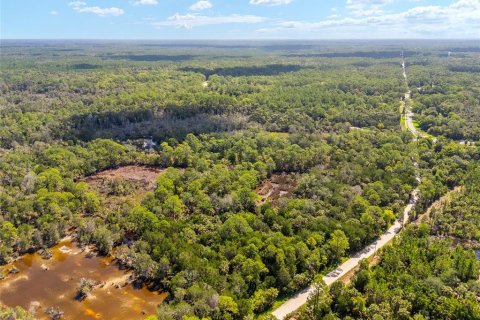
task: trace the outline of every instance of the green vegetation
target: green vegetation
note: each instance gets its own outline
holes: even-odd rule
[[[480,319],[480,308],[477,299],[480,294],[480,286],[478,282],[479,264],[473,251],[464,249],[460,246],[453,248],[451,241],[435,239],[429,236],[429,228],[425,225],[409,227],[393,245],[386,247],[381,254],[381,260],[377,266],[370,268],[367,263],[363,264],[350,285],[345,286],[341,283],[335,283],[329,288],[316,292],[301,315],[301,319]]]
[[[20,307],[10,308],[5,307],[1,305],[0,306],[0,319],[24,320],[33,320],[35,319],[33,315],[27,311]]]
[[[410,60],[407,67],[412,91],[412,95],[415,102],[413,111],[418,114],[419,127],[424,131],[435,136],[444,136],[451,139],[458,140],[476,141],[480,140],[480,130],[478,126],[480,119],[480,104],[478,98],[480,91],[480,73],[478,67],[478,53],[453,52],[450,57],[440,57],[430,56]]]
[[[120,265],[134,271],[137,281],[170,294],[158,311],[158,319],[247,319],[269,311],[276,300],[298,291],[382,234],[402,211],[416,185],[414,161],[418,162],[423,177],[417,214],[450,189],[472,179],[466,172],[471,162],[480,160],[479,148],[459,145],[442,137],[435,146],[426,138],[414,143],[412,136],[401,128],[401,99],[407,89],[401,73],[400,46],[393,51],[373,50],[364,44],[359,51],[339,46],[324,52],[321,46],[293,53],[288,49],[199,47],[186,49],[126,43],[114,47],[72,43],[70,52],[58,46],[6,44],[1,55],[0,164],[0,263],[6,263],[25,252],[51,247],[69,233],[82,245],[94,245],[101,255],[113,254]],[[429,240],[427,229],[411,230],[385,253],[406,265],[401,271],[381,262],[378,271],[363,268],[353,289],[332,287],[320,312],[363,317],[365,309],[375,311],[398,296],[398,308],[427,316],[440,314],[440,310],[421,311],[425,304],[443,309],[447,303],[468,304],[476,287],[471,280],[477,269],[471,262],[471,252],[460,247],[452,250],[446,240]],[[157,177],[155,189],[137,202],[127,198],[132,185],[127,182],[109,182],[110,194],[126,196],[117,207],[106,206],[108,195],[98,193],[83,179],[104,170],[129,165],[143,165],[167,169]],[[273,175],[291,174],[295,181],[293,196],[280,198],[274,204],[260,204],[256,190]],[[438,279],[461,274],[455,283],[446,282],[450,293],[444,293]],[[429,285],[437,283],[440,292],[420,294],[410,292]],[[80,298],[86,297],[92,286],[86,279],[78,288]],[[468,211],[462,214],[478,224],[477,210],[470,217]],[[394,283],[406,292],[388,293]],[[476,190],[465,201],[473,206]],[[475,305],[462,311],[475,316]],[[478,229],[467,233],[478,241]],[[451,302],[455,294],[463,294],[462,299]],[[413,284],[404,279],[408,275],[419,283]],[[442,218],[447,224],[454,210]],[[408,250],[415,246],[423,247],[417,253]],[[417,59],[426,53],[409,53]],[[424,267],[419,278],[415,268]],[[421,300],[417,306],[412,304],[415,297]],[[335,300],[344,299],[339,307]]]
[[[479,185],[480,169],[476,163],[479,159],[478,149],[466,147],[457,143],[441,140],[434,146],[427,139],[419,142],[420,164],[423,179],[420,187],[421,195],[416,212],[421,214],[428,205],[455,186],[462,185],[461,192],[453,193],[450,200],[441,207],[432,209],[428,225],[410,226],[392,245],[385,248],[380,254],[380,260],[376,266],[370,267],[365,260],[350,285],[336,283],[328,289],[318,290],[300,314],[300,319],[411,319],[480,319],[480,308],[478,302],[480,295],[479,275],[480,265],[472,249],[480,248],[479,227]]]
[[[466,176],[464,188],[460,192],[452,194],[451,199],[440,208],[432,210],[430,223],[432,234],[441,237],[452,237],[464,241],[480,248],[480,203],[479,199],[480,181],[480,167],[477,165],[471,167]]]

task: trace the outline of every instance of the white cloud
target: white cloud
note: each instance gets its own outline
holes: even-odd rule
[[[134,5],[156,5],[158,4],[158,0],[138,0],[134,2]]]
[[[189,7],[190,10],[199,11],[212,8],[213,6],[213,5],[210,1],[206,0],[202,0],[195,3]]]
[[[383,13],[383,8],[387,5],[393,2],[395,0],[347,0],[347,7],[354,15],[359,16],[379,15]]]
[[[289,4],[294,0],[250,0],[250,4],[257,5],[265,5],[270,6],[285,5]]]
[[[69,3],[70,6],[76,11],[80,13],[92,13],[103,17],[108,16],[119,16],[124,14],[124,10],[116,7],[104,8],[103,8],[96,6],[88,7],[86,2],[80,1],[74,1]]]
[[[171,16],[164,21],[154,22],[153,21],[152,25],[158,28],[165,27],[170,27],[185,28],[189,29],[194,27],[210,25],[229,24],[235,23],[252,24],[260,23],[266,21],[265,17],[256,16],[252,15],[241,15],[235,14],[224,16],[208,16],[196,14],[187,14],[183,15],[176,13],[175,15]]]
[[[54,10],[50,11],[50,14],[56,16],[54,15],[58,15],[58,12]]]
[[[75,1],[73,1],[68,4],[73,7],[77,7],[86,6],[87,4],[86,2],[77,0]]]
[[[108,15],[115,16],[119,16],[124,14],[124,10],[116,7],[105,8],[101,8],[97,6],[93,6],[95,7],[84,7],[77,10],[78,12],[83,13],[92,13],[101,16],[110,16]]]
[[[452,37],[457,38],[480,37],[480,0],[458,0],[451,4],[444,6],[437,5],[433,6],[417,6],[402,12],[392,13],[383,13],[373,12],[364,16],[353,12],[352,16],[340,18],[332,16],[324,20],[314,22],[300,21],[283,21],[270,28],[262,28],[257,31],[265,33],[278,33],[285,34],[289,32],[305,32],[314,34],[318,37],[332,38],[339,37],[345,37],[370,38],[374,37],[393,38],[447,38]],[[368,3],[378,5],[388,3],[389,0],[361,0],[357,1],[348,0],[347,3]]]

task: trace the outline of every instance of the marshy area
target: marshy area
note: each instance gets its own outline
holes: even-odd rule
[[[147,315],[156,313],[156,307],[165,299],[166,294],[155,291],[150,291],[146,286],[136,286],[131,277],[131,272],[121,269],[112,258],[99,256],[87,248],[80,248],[69,238],[65,238],[57,245],[51,248],[48,255],[43,257],[38,253],[28,254],[0,269],[1,274],[0,287],[0,304],[10,307],[21,306],[34,314],[36,319],[49,319],[54,318],[55,313],[63,313],[62,319],[143,319]],[[78,294],[81,279],[87,279],[93,284],[85,298],[79,299]]]

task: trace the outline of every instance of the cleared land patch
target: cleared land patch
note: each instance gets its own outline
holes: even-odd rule
[[[103,200],[106,206],[110,208],[119,206],[127,201],[135,203],[140,203],[146,193],[154,190],[156,185],[156,178],[166,169],[143,166],[132,165],[103,171],[91,176],[85,178],[84,181],[89,184],[92,189],[105,196]]]
[[[279,199],[283,198],[287,198],[291,197],[295,189],[296,185],[296,175],[278,174],[273,174],[271,178],[267,180],[263,183],[257,188],[256,192],[261,198],[260,202],[261,204],[269,202],[273,205],[278,204]]]

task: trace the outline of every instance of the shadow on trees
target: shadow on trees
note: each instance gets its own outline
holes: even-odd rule
[[[101,68],[101,66],[100,65],[96,65],[87,63],[82,63],[78,64],[75,64],[70,67],[73,69],[79,70],[83,70],[96,69]]]
[[[373,62],[370,60],[363,60],[349,64],[355,67],[361,67],[365,68],[375,66],[375,65],[380,66],[398,66],[398,62],[388,60],[381,62]],[[415,63],[411,63],[407,65],[411,65]]]
[[[463,48],[459,47],[455,47],[449,48],[446,50],[453,52],[474,52],[472,53],[480,52],[480,46],[476,47],[465,47]]]
[[[158,141],[170,138],[174,138],[181,140],[189,133],[197,134],[219,132],[233,131],[245,128],[247,121],[246,117],[238,113],[232,112],[215,114],[210,112],[193,113],[189,116],[182,116],[181,111],[173,112],[169,109],[151,108],[128,110],[113,112],[94,113],[86,115],[77,115],[70,118],[66,124],[68,129],[62,138],[68,140],[78,140],[88,141],[99,138],[106,138],[120,140],[151,138]]]
[[[332,58],[373,58],[377,59],[396,58],[401,57],[401,51],[368,51],[370,52],[364,51],[356,51],[354,52],[335,52],[321,53],[299,54],[290,54],[284,56],[291,57],[302,57],[307,58],[311,57],[313,58],[317,57]],[[404,56],[413,56],[417,52],[411,51],[404,51]]]
[[[310,49],[316,46],[315,45],[303,44],[288,43],[284,44],[276,44],[266,45],[260,44],[255,41],[245,41],[238,44],[234,44],[231,42],[220,42],[216,41],[212,42],[206,41],[194,42],[189,41],[189,42],[158,43],[145,43],[139,44],[139,46],[148,47],[175,48],[207,48],[230,49],[257,49],[269,51],[282,50],[301,50]]]
[[[135,55],[131,54],[129,55],[108,55],[102,56],[103,59],[120,60],[138,61],[143,62],[166,61],[186,61],[194,59],[196,57],[193,55],[165,55],[149,54]]]
[[[259,49],[263,49],[269,51],[274,51],[293,50],[304,50],[311,49],[315,47],[315,45],[305,44],[286,43],[288,44],[276,44],[258,47]]]
[[[453,72],[463,72],[476,73],[480,73],[480,66],[474,65],[456,65],[452,66],[449,66],[448,69],[449,70]]]
[[[273,76],[278,75],[283,73],[299,71],[305,67],[299,65],[289,64],[269,64],[271,65],[257,66],[238,66],[230,68],[219,68],[211,69],[199,67],[187,67],[179,68],[180,71],[200,73],[204,75],[208,79],[211,75],[232,76]]]

